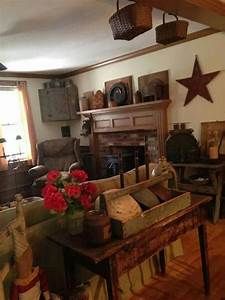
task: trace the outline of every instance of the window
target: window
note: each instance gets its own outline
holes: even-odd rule
[[[24,103],[22,99],[21,93],[17,87],[0,87],[0,138],[4,138],[6,141],[4,144],[4,148],[5,156],[8,161],[19,160],[26,160],[31,159],[31,147],[29,137],[28,127]]]

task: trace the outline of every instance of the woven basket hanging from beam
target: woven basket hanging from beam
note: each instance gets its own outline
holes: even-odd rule
[[[131,40],[137,36],[151,29],[152,27],[152,7],[150,6],[148,1],[144,0],[138,2],[124,7],[120,9],[119,6],[119,0],[117,0],[117,12],[112,15],[109,20],[110,25],[113,33],[114,40],[120,39],[121,40]]]
[[[175,21],[167,22],[165,20],[166,13],[164,11],[163,16],[163,24],[160,25],[155,28],[156,32],[156,42],[160,44],[164,44],[164,45],[179,41],[179,40],[186,39],[187,36],[188,22],[184,20],[178,20],[178,18],[175,14],[171,13],[167,14],[169,15],[173,15],[176,19]]]

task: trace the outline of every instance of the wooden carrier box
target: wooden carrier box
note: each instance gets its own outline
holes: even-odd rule
[[[166,218],[175,213],[188,207],[191,203],[191,197],[190,192],[185,192],[171,189],[167,189],[172,193],[173,198],[167,201],[154,206],[144,211],[139,215],[125,222],[122,222],[118,220],[112,219],[112,233],[114,237],[121,238],[126,238]],[[163,183],[168,180],[171,176],[168,174],[164,174],[150,179],[119,190],[114,190],[105,192],[101,196],[101,205],[105,207],[107,206],[106,201],[112,201],[120,197],[134,193],[142,189],[150,187],[156,184]]]

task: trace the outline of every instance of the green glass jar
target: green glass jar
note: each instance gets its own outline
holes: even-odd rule
[[[80,210],[75,210],[72,214],[70,213],[66,215],[67,228],[68,232],[72,235],[76,235],[82,233],[83,231],[83,225],[84,215],[84,211]]]

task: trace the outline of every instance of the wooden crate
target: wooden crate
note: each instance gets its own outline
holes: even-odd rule
[[[190,192],[182,192],[175,190],[170,190],[173,194],[174,198],[170,200],[155,206],[145,211],[139,216],[124,223],[117,220],[112,220],[112,229],[113,235],[119,238],[126,238],[132,235],[137,233],[142,230],[170,216],[187,207],[191,204],[191,199]]]

